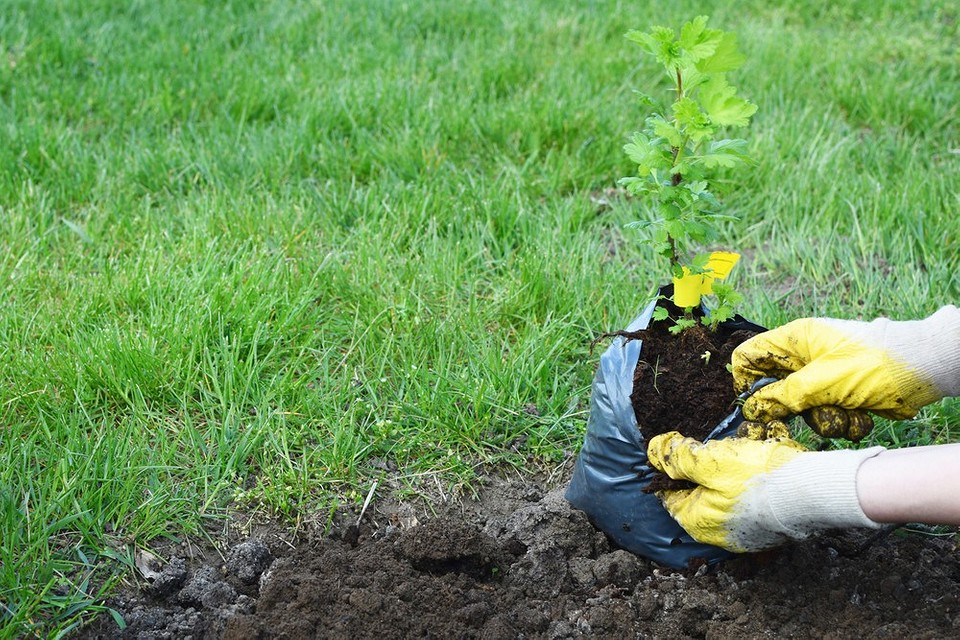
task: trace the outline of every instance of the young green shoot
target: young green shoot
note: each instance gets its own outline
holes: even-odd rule
[[[722,320],[730,317],[737,297],[729,286],[709,285],[720,276],[712,274],[711,254],[694,254],[694,248],[716,238],[718,222],[735,217],[722,212],[720,202],[714,193],[719,171],[750,162],[744,139],[724,137],[726,129],[746,126],[758,107],[739,96],[726,75],[743,65],[746,58],[738,51],[734,34],[707,27],[708,17],[700,16],[682,26],[678,35],[672,28],[658,26],[648,32],[632,31],[625,36],[662,64],[673,86],[674,99],[668,109],[659,106],[653,98],[642,94],[640,104],[654,110],[646,119],[644,128],[634,133],[623,149],[637,167],[635,175],[622,178],[620,183],[629,193],[642,197],[657,216],[653,220],[631,223],[650,230],[647,240],[657,254],[667,258],[674,282],[691,278],[706,285],[690,295],[674,295],[672,302],[685,310],[684,318],[676,320],[675,329],[680,331],[694,324],[692,311],[700,302],[700,293],[716,293],[719,305],[706,322],[714,328]]]

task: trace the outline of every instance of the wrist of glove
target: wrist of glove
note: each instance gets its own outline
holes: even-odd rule
[[[660,496],[666,509],[692,537],[699,541],[737,552],[753,552],[776,546],[790,540],[799,540],[824,529],[854,527],[876,528],[881,526],[864,515],[857,496],[856,475],[863,461],[880,453],[884,448],[822,452],[809,452],[792,440],[766,441],[732,438],[702,443],[673,432],[652,439],[647,450],[651,464],[675,479],[689,480],[699,485],[693,489],[660,492]]]
[[[868,518],[861,508],[857,493],[856,478],[861,463],[883,451],[883,446],[860,450],[842,450],[823,452],[804,452],[767,476],[753,483],[741,500],[741,516],[765,523],[772,535],[784,540],[805,538],[818,531],[836,528],[877,528],[881,525]]]
[[[875,321],[884,333],[884,345],[896,359],[903,364],[907,374],[901,372],[896,381],[898,387],[909,398],[916,389],[924,383],[932,385],[932,402],[942,398],[960,395],[960,309],[948,304],[926,319],[915,321],[895,321],[880,319]]]
[[[761,378],[771,376],[781,379],[757,391],[744,403],[743,412],[748,419],[764,423],[802,413],[815,430],[827,437],[849,437],[857,441],[873,428],[867,410],[892,420],[914,417],[919,409],[946,396],[960,395],[960,310],[950,304],[926,319],[917,321],[894,321],[883,319],[867,322],[815,318],[798,320],[757,336],[740,346],[733,354],[733,371],[737,392],[743,392]]]

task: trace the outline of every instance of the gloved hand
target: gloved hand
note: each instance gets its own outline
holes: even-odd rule
[[[960,310],[951,305],[920,321],[894,321],[883,319],[866,322],[826,319],[800,319],[754,337],[735,349],[732,359],[734,381],[738,394],[748,390],[755,381],[765,377],[775,377],[781,380],[761,388],[744,402],[743,412],[747,420],[765,423],[801,413],[813,429],[825,437],[846,437],[857,442],[873,428],[873,422],[867,411],[892,419],[913,418],[921,407],[945,397],[960,394]]]
[[[648,455],[651,464],[674,479],[688,480],[700,485],[692,489],[664,491],[658,493],[666,509],[695,540],[737,552],[761,551],[792,539],[802,539],[819,530],[842,527],[880,527],[863,513],[857,497],[856,476],[861,462],[882,452],[882,447],[860,450],[810,452],[790,439],[760,441],[743,438],[730,438],[703,443],[674,431],[654,438],[649,442]]]

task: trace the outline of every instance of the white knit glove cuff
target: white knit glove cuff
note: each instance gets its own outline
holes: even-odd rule
[[[904,406],[913,408],[906,414],[911,415],[924,405],[944,397],[960,395],[960,310],[955,306],[948,304],[926,319],[910,321],[894,321],[887,318],[879,318],[867,323],[857,321],[828,319],[824,320],[871,346],[884,350],[890,357],[906,366],[906,370],[890,371],[898,393],[902,394]]]
[[[771,515],[780,525],[785,536],[794,539],[802,539],[819,530],[835,528],[878,528],[882,525],[868,518],[862,510],[857,494],[856,478],[859,467],[866,460],[884,451],[884,447],[874,447],[868,449],[802,453],[769,475],[767,483],[768,498]]]
[[[876,319],[867,325],[876,346],[884,349],[893,357],[933,384],[941,397],[960,395],[960,309],[948,304],[926,319],[911,321],[895,321],[885,318]],[[909,377],[898,382],[902,393],[910,394],[913,381]]]
[[[943,307],[927,319],[913,322],[898,323],[897,337],[888,336],[887,341],[897,340],[903,342],[897,350],[906,361],[929,377],[945,398],[960,395],[960,309],[950,304]]]

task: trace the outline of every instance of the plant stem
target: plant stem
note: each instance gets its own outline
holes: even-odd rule
[[[681,71],[679,67],[675,67],[677,102],[683,98],[683,83]],[[682,147],[673,147],[672,149],[674,164],[675,165],[680,156]],[[677,186],[682,180],[682,176],[678,173],[674,173],[672,176],[672,185]],[[686,143],[686,140],[684,140],[684,147]]]
[[[672,271],[676,271],[680,263],[680,257],[678,252],[676,240],[672,234],[668,233],[667,235],[671,253],[670,263]],[[683,148],[687,145],[687,141],[685,138],[682,146],[676,147],[672,147],[673,164],[676,165],[678,160],[681,156]],[[675,187],[679,185],[682,181],[682,175],[678,172],[671,175],[671,185]],[[678,94],[680,90],[680,85],[678,84]],[[678,83],[680,76],[678,70]]]

